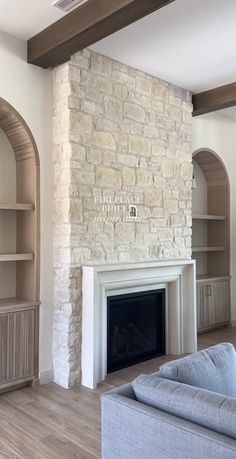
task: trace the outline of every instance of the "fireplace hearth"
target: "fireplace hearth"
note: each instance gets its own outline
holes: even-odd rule
[[[165,289],[160,289],[156,290],[148,291],[111,296],[107,298],[107,372],[110,373],[119,369],[136,364],[143,361],[160,356],[165,354]]]

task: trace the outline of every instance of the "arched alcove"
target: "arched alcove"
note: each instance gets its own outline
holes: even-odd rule
[[[5,133],[9,140],[11,144],[15,154],[16,160],[24,159],[26,156],[34,158],[36,165],[39,165],[39,156],[37,147],[34,139],[30,129],[25,121],[19,113],[6,101],[0,97],[0,127]]]
[[[228,173],[224,164],[222,160],[218,154],[212,150],[208,149],[198,149],[193,154],[193,159],[198,163],[202,170],[206,178],[208,186],[224,186],[227,188],[227,192],[229,192],[229,182]]]
[[[230,318],[230,301],[229,286],[230,264],[230,190],[228,174],[225,166],[222,160],[214,151],[207,149],[201,149],[193,152],[193,158],[196,186],[193,190],[193,227],[192,246],[193,256],[196,260],[197,278],[197,299],[199,311],[199,315],[202,315],[203,323],[199,322],[199,328],[207,329],[216,327],[228,323]],[[221,300],[222,307],[216,303]]]
[[[2,339],[0,353],[2,364],[2,371],[0,375],[0,390],[22,383],[32,381],[38,377],[38,334],[39,312],[39,157],[37,147],[32,134],[24,119],[8,102],[0,97],[0,131],[3,133],[1,147],[3,149],[1,157],[5,159],[6,170],[5,191],[4,187],[0,187],[0,224],[5,230],[1,232],[0,257],[0,272],[5,274],[4,280],[5,286],[0,281],[0,331]],[[7,232],[6,225],[9,225],[9,237],[5,239]],[[11,160],[7,161],[7,154],[11,155]],[[4,174],[4,161],[1,166]]]
[[[4,132],[0,128],[0,200],[2,203],[16,202],[16,164],[14,152],[10,143]],[[11,252],[16,252],[16,236],[17,232],[16,223],[16,212],[12,212],[0,211],[0,254]],[[0,263],[0,286],[1,298],[15,296],[16,288],[16,263]]]

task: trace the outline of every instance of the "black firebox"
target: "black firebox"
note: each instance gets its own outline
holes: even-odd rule
[[[147,291],[108,297],[107,302],[107,372],[110,373],[119,369],[127,367],[149,359],[157,357],[165,354],[165,289]]]

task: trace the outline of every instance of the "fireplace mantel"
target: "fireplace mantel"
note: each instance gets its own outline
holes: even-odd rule
[[[82,305],[82,384],[87,387],[93,389],[104,379],[107,373],[107,297],[112,295],[161,288],[166,288],[167,321],[166,326],[167,334],[166,353],[179,355],[185,353],[191,353],[197,350],[196,296],[196,289],[195,260],[170,260],[168,261],[157,261],[130,263],[120,263],[89,266],[83,266]]]

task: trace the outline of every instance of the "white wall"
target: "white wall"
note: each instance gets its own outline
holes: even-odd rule
[[[236,239],[235,235],[236,229],[236,208],[235,204],[236,188],[236,119],[230,118],[230,111],[225,110],[201,116],[193,118],[193,143],[192,145],[193,151],[200,148],[209,148],[215,151],[222,159],[225,165],[229,175],[230,184],[231,206],[231,273],[232,277],[231,288],[231,298],[232,320],[236,320]]]
[[[31,65],[27,64],[26,57],[26,43],[22,41],[0,32],[0,61],[1,65],[0,78],[0,96],[9,102],[23,117],[31,129],[39,150],[40,162],[41,188],[41,296],[40,347],[40,372],[51,370],[52,366],[52,359],[51,355],[52,345],[52,319],[53,305],[52,296],[53,280],[52,257],[53,244],[52,243],[52,150],[51,146],[52,142],[52,72],[43,70]]]

